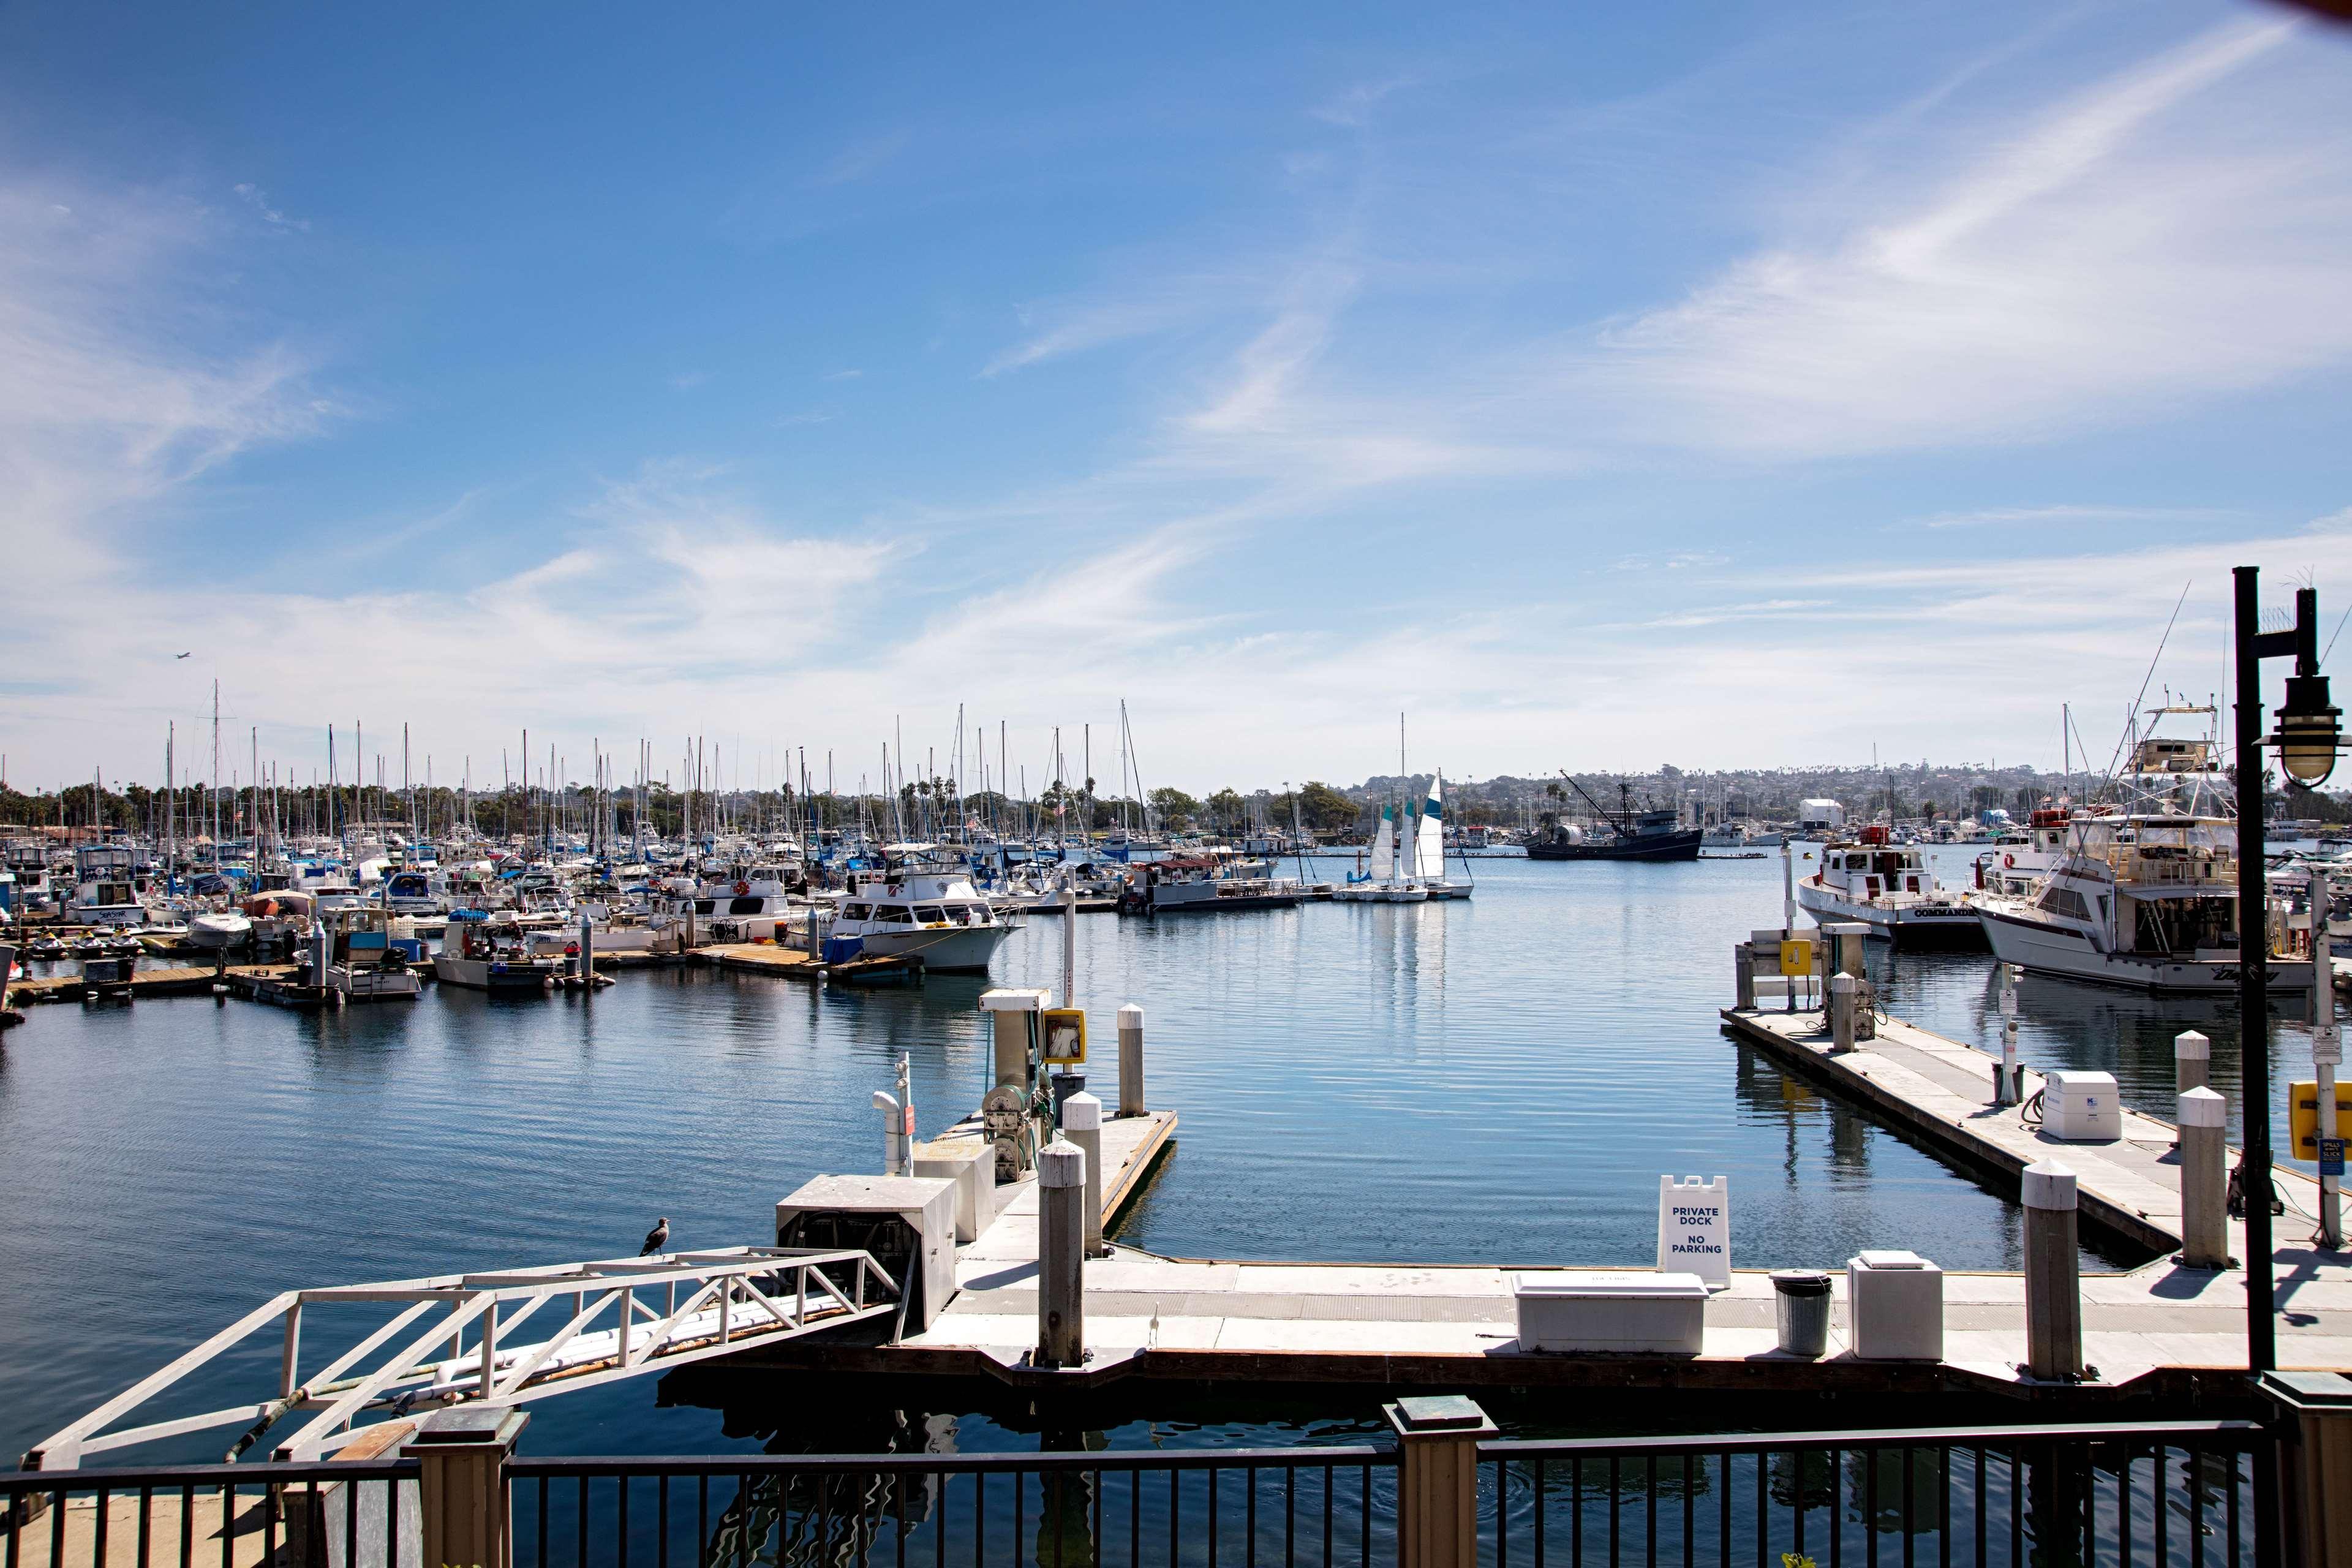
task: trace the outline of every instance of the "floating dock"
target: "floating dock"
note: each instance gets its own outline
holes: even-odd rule
[[[297,972],[296,964],[231,965],[222,968],[192,966],[135,970],[128,982],[133,997],[198,995],[209,994],[215,983],[226,984],[232,994],[251,996],[257,982],[290,980]],[[13,1002],[43,1003],[79,1000],[87,986],[81,974],[76,973],[14,980],[7,988]]]
[[[877,983],[919,978],[923,968],[919,957],[863,956],[828,963],[803,950],[769,943],[740,943],[707,946],[692,949],[691,959],[729,972],[767,974],[810,981],[827,980],[853,983]]]
[[[1991,1057],[1895,1022],[1864,1049],[1833,1058],[1822,1015],[1726,1011],[1727,1031],[1935,1151],[2014,1186],[2024,1165],[2054,1155],[2078,1173],[2081,1217],[2159,1253],[2143,1268],[2082,1278],[2084,1357],[2095,1373],[2082,1383],[2041,1382],[2027,1375],[2026,1284],[2021,1272],[1947,1272],[1942,1362],[1864,1361],[1852,1353],[1843,1258],[1814,1260],[1835,1279],[1829,1353],[1814,1361],[1778,1351],[1775,1295],[1767,1270],[1741,1270],[1706,1303],[1703,1350],[1697,1356],[1533,1353],[1518,1344],[1513,1273],[1578,1274],[1536,1259],[1447,1267],[1170,1258],[1124,1246],[1084,1265],[1087,1366],[1054,1371],[1029,1365],[1037,1339],[1037,1189],[1033,1179],[1003,1190],[997,1221],[958,1252],[958,1293],[929,1330],[895,1346],[783,1346],[761,1360],[801,1369],[989,1377],[1015,1386],[1076,1388],[1112,1380],[1613,1388],[1899,1395],[1951,1391],[2082,1406],[2152,1395],[2230,1397],[2243,1386],[2246,1276],[2175,1264],[2180,1210],[2170,1124],[2131,1114],[2116,1144],[2065,1143],[1990,1104]],[[2274,1252],[2279,1362],[2288,1369],[2352,1371],[2352,1258],[2293,1241]],[[1103,1126],[1106,1232],[1145,1184],[1173,1134],[1172,1118],[1108,1120]],[[2290,1204],[2315,1208],[2316,1183],[2283,1169],[2279,1184]],[[2297,1236],[2303,1227],[2291,1209],[2275,1228]],[[2243,1226],[2231,1222],[2232,1255],[2243,1256]]]

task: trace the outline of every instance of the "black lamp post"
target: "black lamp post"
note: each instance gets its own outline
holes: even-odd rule
[[[2339,710],[2329,704],[2327,679],[2318,674],[2316,592],[2297,590],[2294,629],[2266,634],[2259,630],[2258,568],[2235,568],[2235,750],[2239,886],[2239,982],[2244,1136],[2240,1174],[2247,1237],[2248,1355],[2251,1373],[2257,1376],[2275,1369],[2271,1198],[2273,1194],[2267,1016],[2269,940],[2265,879],[2263,746],[2275,745],[2288,775],[2307,785],[2319,784],[2331,773],[2340,744]],[[2274,737],[2263,737],[2260,661],[2292,656],[2295,661]]]

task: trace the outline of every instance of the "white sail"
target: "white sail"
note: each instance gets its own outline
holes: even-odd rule
[[[1391,807],[1383,805],[1370,862],[1370,875],[1376,882],[1387,882],[1394,879],[1396,873],[1396,837]]]
[[[1415,837],[1414,876],[1424,882],[1436,883],[1444,878],[1444,819],[1442,805],[1442,775],[1433,773],[1430,792],[1420,817]]]

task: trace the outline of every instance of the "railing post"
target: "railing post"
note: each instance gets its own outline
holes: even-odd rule
[[[476,1565],[479,1568],[511,1568],[511,1535],[504,1469],[530,1413],[518,1408],[471,1404],[440,1411],[429,1416],[407,1447],[420,1462],[420,1496],[424,1563],[435,1565]]]
[[[1145,1115],[1143,1050],[1144,1047],[1144,1011],[1139,1005],[1122,1005],[1118,1015],[1119,1117],[1135,1117]]]
[[[1497,1429],[1474,1400],[1460,1396],[1408,1397],[1382,1406],[1399,1443],[1399,1568],[1477,1568],[1477,1444],[1496,1435]]]
[[[2352,1568],[2352,1378],[2327,1372],[2269,1372],[2260,1379],[2263,1389],[2280,1407],[2279,1500],[2284,1535],[2299,1542],[2302,1568]]]
[[[2226,1105],[2223,1097],[2208,1088],[2198,1087],[2177,1095],[2177,1138],[2181,1202],[2183,1247],[2179,1260],[2187,1267],[2217,1269],[2229,1268],[2226,1221],[2227,1155],[2224,1125]]]
[[[1058,1139],[1039,1152],[1036,1166],[1040,1195],[1038,1269],[1038,1365],[1052,1367],[1077,1367],[1084,1360],[1083,1286],[1085,1228],[1082,1209],[1086,1201],[1087,1163],[1084,1152],[1066,1140]]]
[[[2028,1167],[2022,1175],[2021,1194],[2025,1215],[2024,1253],[2029,1373],[2034,1378],[2053,1381],[2079,1379],[2084,1370],[2080,1292],[2076,1175],[2053,1160],[2044,1160]]]
[[[1740,1011],[1755,1011],[1756,997],[1752,944],[1741,942],[1735,945],[1735,1009]]]

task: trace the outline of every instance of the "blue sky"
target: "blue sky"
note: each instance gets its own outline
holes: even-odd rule
[[[1528,7],[840,12],[809,7],[142,7],[18,4],[0,14],[0,512],[15,613],[0,619],[0,739],[14,783],[156,774],[166,721],[195,720],[217,675],[235,734],[301,771],[354,719],[480,778],[525,725],[572,758],[706,733],[753,768],[797,745],[869,770],[898,721],[911,749],[950,747],[958,702],[1041,773],[1050,725],[1107,732],[1128,700],[1148,782],[1202,787],[1383,772],[1408,710],[1416,763],[1454,773],[1997,755],[2056,763],[2060,701],[2103,752],[2187,588],[2158,683],[2218,689],[2230,564],[2318,584],[2330,620],[2352,601],[2352,37],[2261,5]]]

